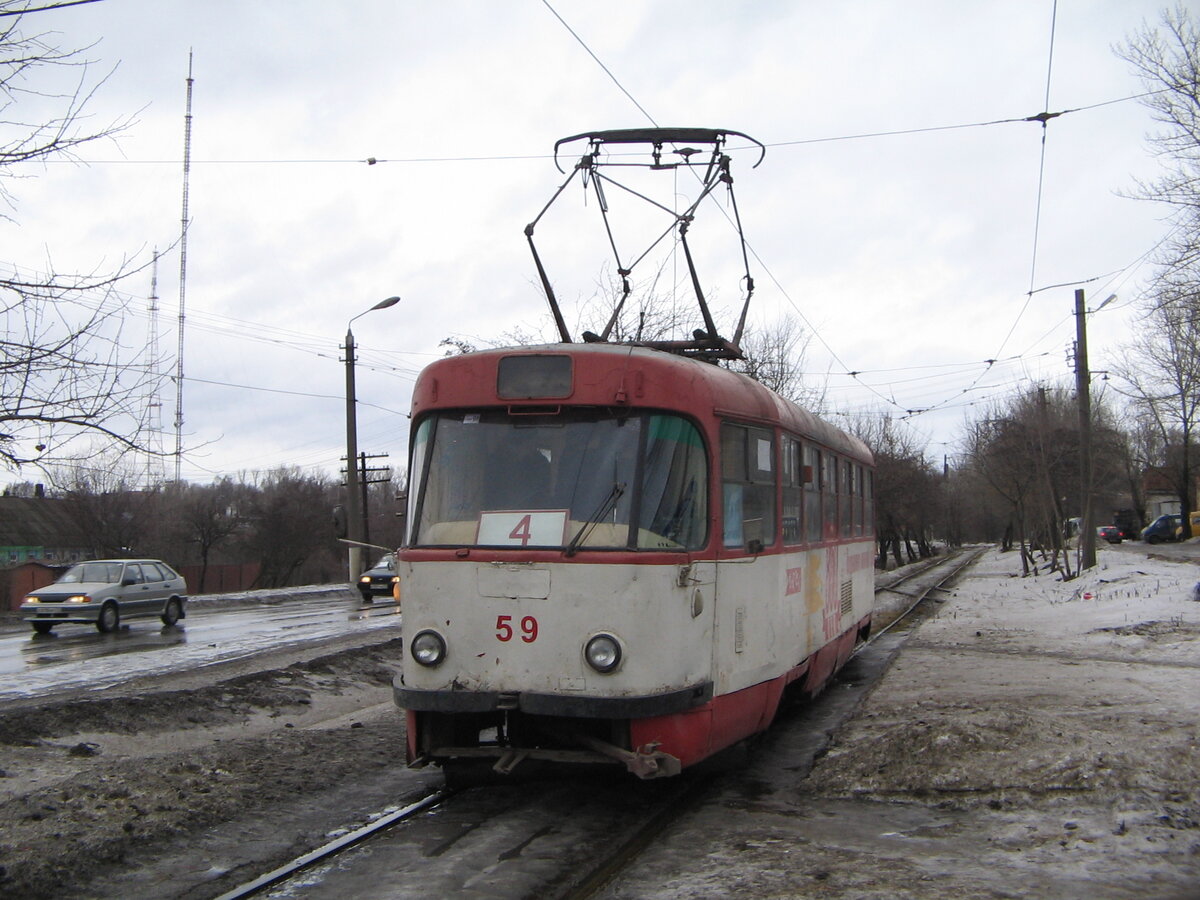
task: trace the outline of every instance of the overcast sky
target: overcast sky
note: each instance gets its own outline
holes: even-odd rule
[[[1164,209],[1125,196],[1159,171],[1144,139],[1156,127],[1134,96],[1143,89],[1112,49],[1158,15],[1164,3],[1139,0],[828,2],[365,0],[334,3],[303,0],[107,0],[27,17],[26,30],[53,31],[64,48],[89,45],[94,77],[114,69],[89,106],[96,127],[132,115],[135,121],[116,141],[83,148],[84,164],[31,165],[15,185],[14,222],[0,222],[0,265],[93,272],[176,244],[180,229],[185,95],[190,51],[194,81],[184,368],[184,478],[196,481],[290,464],[336,474],[345,451],[343,341],[349,319],[391,294],[403,302],[357,320],[360,449],[403,467],[412,379],[448,336],[484,345],[515,329],[545,332],[548,319],[523,231],[563,180],[549,154],[556,139],[588,130],[662,125],[717,127],[745,132],[768,145],[762,165],[740,150],[733,154],[739,212],[754,255],[754,323],[796,316],[813,335],[804,366],[814,384],[826,384],[834,424],[883,412],[909,421],[937,457],[954,451],[965,421],[1024,384],[1073,385],[1066,352],[1074,336],[1073,285],[1029,294],[1031,289],[1083,281],[1092,307],[1114,292],[1119,298],[1089,319],[1090,362],[1097,371],[1139,324],[1135,304],[1152,270],[1143,260],[1165,234]],[[537,232],[555,252],[545,261],[569,312],[612,266],[603,237],[577,225],[592,215],[576,190]],[[737,246],[717,244],[699,264],[714,306],[729,321],[739,304]],[[164,373],[174,373],[180,257],[171,249],[158,266],[159,331]],[[146,333],[149,275],[125,284],[136,320],[125,335],[132,346]],[[174,383],[163,386],[163,445],[173,449]],[[1039,122],[1003,121],[1065,110],[1044,129]]]

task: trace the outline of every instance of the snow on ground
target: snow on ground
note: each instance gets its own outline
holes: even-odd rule
[[[1019,554],[990,551],[970,570],[969,576],[954,589],[955,602],[947,612],[921,627],[921,640],[972,646],[982,637],[991,648],[1017,647],[1023,652],[1044,651],[1054,653],[1077,652],[1098,655],[1113,651],[1140,661],[1196,661],[1194,640],[1200,636],[1200,602],[1195,602],[1200,566],[1190,561],[1168,561],[1101,546],[1098,551],[1098,566],[1065,582],[1057,572],[1021,577]]]
[[[865,801],[952,811],[935,840],[913,841],[898,827],[894,838],[873,849],[925,876],[948,875],[947,896],[979,895],[997,889],[1046,897],[1188,896],[1185,887],[1200,885],[1200,602],[1193,598],[1200,569],[1194,561],[1169,561],[1102,546],[1096,567],[1069,581],[1052,572],[1022,578],[1018,554],[989,551],[952,592],[935,617],[925,621],[811,777],[813,791],[824,798]]]

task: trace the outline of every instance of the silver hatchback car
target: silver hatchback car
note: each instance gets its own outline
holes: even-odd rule
[[[102,634],[116,630],[124,618],[157,617],[168,627],[186,616],[186,582],[180,574],[161,561],[144,559],[110,559],[81,562],[72,566],[53,584],[29,593],[19,609],[37,634],[48,634],[55,625],[66,623],[93,624]]]

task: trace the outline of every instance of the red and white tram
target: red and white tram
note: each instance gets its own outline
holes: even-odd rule
[[[409,763],[453,765],[485,757],[504,773],[526,759],[562,762],[616,762],[643,778],[674,774],[769,727],[787,686],[815,695],[869,632],[873,599],[873,461],[866,446],[750,379],[712,363],[635,345],[566,343],[471,353],[436,361],[420,375],[413,395],[408,537],[397,558],[405,647],[402,673],[394,683],[395,701],[407,711]]]

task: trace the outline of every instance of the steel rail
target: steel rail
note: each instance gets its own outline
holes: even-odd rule
[[[907,618],[919,604],[925,600],[932,592],[945,589],[944,585],[955,578],[976,562],[988,548],[980,547],[970,551],[960,551],[960,555],[926,566],[915,572],[904,576],[889,584],[875,589],[875,595],[888,592],[912,598],[913,602],[906,607],[889,622],[877,631],[873,629],[870,638],[856,649],[854,655]],[[897,585],[904,584],[930,572],[944,565],[953,565],[946,575],[940,578],[933,584],[915,593],[897,590]],[[965,556],[961,561],[959,556]]]
[[[448,789],[438,791],[337,838],[285,864],[219,896],[214,900],[242,900],[279,883],[307,868],[339,853],[403,821],[442,804],[456,792]]]

